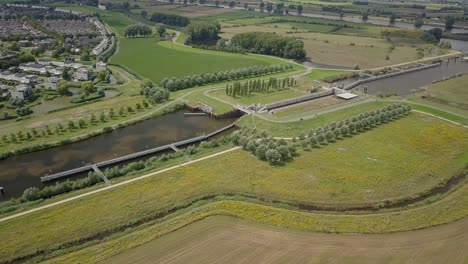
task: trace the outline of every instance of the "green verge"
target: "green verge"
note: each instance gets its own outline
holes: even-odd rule
[[[412,114],[404,118],[378,127],[372,130],[318,149],[303,152],[286,166],[272,167],[244,151],[237,151],[179,168],[120,187],[10,220],[0,224],[0,237],[6,238],[0,251],[1,261],[32,254],[40,250],[56,250],[86,238],[108,233],[156,214],[166,212],[174,207],[196,201],[197,197],[228,193],[248,194],[269,199],[280,198],[287,201],[345,206],[351,203],[374,202],[412,196],[430,189],[461,171],[468,162],[468,135],[465,129],[426,115]],[[276,215],[278,209],[262,206],[249,207],[247,203],[228,202],[214,203],[216,214],[230,214],[260,221],[276,221],[296,227],[307,227],[316,231],[345,232],[387,232],[419,228],[452,221],[467,214],[466,188],[462,187],[463,192],[444,206],[429,205],[409,211],[422,210],[424,213],[406,213],[406,211],[373,215],[319,214],[309,214],[285,210],[283,214]]]

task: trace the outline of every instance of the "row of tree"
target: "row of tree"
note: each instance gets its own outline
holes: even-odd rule
[[[34,128],[29,131],[24,132],[19,130],[17,133],[11,133],[8,135],[5,134],[1,136],[3,144],[16,143],[20,143],[24,141],[29,141],[38,138],[61,134],[68,131],[71,132],[75,131],[78,129],[82,129],[95,126],[99,122],[103,123],[116,118],[119,116],[124,116],[128,113],[132,113],[136,110],[138,111],[144,108],[148,108],[149,104],[144,100],[142,104],[138,103],[134,107],[130,106],[125,107],[121,105],[120,109],[116,111],[112,108],[106,113],[101,111],[98,117],[94,113],[90,116],[88,121],[82,118],[76,121],[70,120],[63,124],[61,123],[57,124],[54,129],[47,125],[42,129],[38,129]]]
[[[140,24],[133,24],[135,25],[131,25],[127,26],[124,30],[124,33],[125,37],[147,37],[152,35],[152,30],[148,25]]]
[[[272,165],[282,165],[291,160],[296,154],[296,146],[289,144],[285,139],[276,139],[270,136],[264,131],[258,134],[256,130],[244,129],[234,132],[231,136],[231,140],[235,145],[242,146],[244,150],[248,151],[255,155],[259,160],[266,161]]]
[[[185,44],[189,45],[194,44],[207,43],[212,44],[216,44],[219,38],[218,34],[220,33],[221,27],[219,23],[193,23],[188,25],[186,29],[186,37]]]
[[[179,90],[190,88],[195,86],[229,80],[233,80],[256,76],[289,70],[293,66],[289,64],[280,64],[278,65],[260,66],[256,66],[245,68],[236,69],[229,71],[222,71],[211,73],[194,75],[177,78],[178,77],[167,78],[163,79],[162,86],[170,91],[174,91]]]
[[[304,148],[310,145],[314,147],[326,142],[330,143],[335,141],[337,138],[349,136],[353,134],[365,131],[370,128],[399,118],[407,114],[411,111],[411,107],[398,104],[393,104],[374,111],[366,112],[342,121],[330,123],[322,127],[310,130],[307,137],[303,133],[299,137]],[[293,138],[293,142],[297,142],[297,138]]]
[[[150,19],[152,22],[161,23],[168,25],[183,27],[187,26],[190,22],[188,18],[181,16],[173,14],[168,14],[156,12],[152,14]]]
[[[270,91],[270,89],[282,89],[296,85],[296,81],[294,78],[288,77],[281,79],[275,78],[273,77],[268,80],[262,80],[258,79],[256,80],[251,80],[243,83],[241,82],[234,82],[236,83],[226,85],[226,95],[231,96],[235,98],[238,95],[242,96],[245,95],[249,95],[253,93],[262,93]]]
[[[241,33],[234,36],[231,40],[231,45],[237,46],[250,52],[255,53],[275,56],[287,58],[292,59],[305,59],[306,54],[303,41],[293,38],[277,35],[273,33],[259,32],[250,32],[246,33]]]

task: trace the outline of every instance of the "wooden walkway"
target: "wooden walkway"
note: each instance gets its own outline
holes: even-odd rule
[[[230,129],[234,127],[234,123],[208,134],[185,140],[162,146],[147,150],[134,153],[109,160],[96,163],[97,164],[87,165],[77,168],[41,177],[41,182],[46,182],[56,180],[67,177],[77,174],[90,171],[95,170],[93,166],[97,168],[101,168],[110,166],[118,164],[127,161],[146,156],[161,152],[167,150],[174,150],[184,146],[203,141],[208,139],[218,134]]]

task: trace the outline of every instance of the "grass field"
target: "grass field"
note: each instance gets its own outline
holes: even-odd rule
[[[325,147],[308,151],[301,151],[301,155],[284,167],[272,167],[258,160],[250,154],[239,150],[231,153],[164,173],[156,177],[147,178],[129,185],[97,194],[9,221],[0,225],[0,236],[6,238],[0,251],[2,260],[44,249],[54,248],[68,241],[90,236],[110,228],[114,228],[177,205],[184,204],[201,195],[220,193],[251,193],[261,197],[279,197],[285,200],[341,205],[377,201],[410,196],[433,187],[443,180],[454,175],[467,164],[468,133],[463,129],[424,115],[413,114],[400,120],[381,126],[370,131]],[[453,220],[467,214],[464,199],[447,200],[448,205],[440,207],[436,204],[420,208],[421,212],[405,211],[394,214],[347,215],[309,214],[285,210],[280,213],[272,212],[278,209],[235,202],[223,202],[206,205],[214,212],[222,212],[264,222],[306,229],[348,232],[386,232],[394,230],[405,230]],[[77,217],[81,221],[69,221]],[[207,209],[200,208],[200,213]],[[427,221],[429,214],[432,221]],[[118,210],[114,205],[119,204]]]
[[[357,115],[363,112],[377,109],[389,103],[377,101],[362,104],[338,110],[328,113],[319,115],[311,119],[304,120],[299,122],[284,122],[281,118],[277,118],[277,122],[273,122],[262,119],[259,117],[246,116],[239,119],[236,123],[240,126],[244,127],[255,128],[258,130],[265,130],[275,136],[292,137],[297,136],[301,133],[306,133],[312,127],[321,126],[331,122],[341,120],[353,115]],[[275,119],[273,115],[267,114],[264,116],[271,119]]]
[[[180,46],[168,41],[158,42],[151,38],[133,39],[126,39],[122,38],[120,41],[120,50],[112,59],[113,63],[123,64],[142,75],[158,83],[164,78],[173,76],[178,77],[196,74],[227,70],[245,67],[272,64],[281,64],[286,62],[281,60],[268,57],[264,57],[252,55],[244,55],[209,51]]]
[[[234,263],[307,263],[313,260],[318,263],[326,262],[347,263],[381,263],[405,261],[409,259],[416,259],[418,263],[441,263],[450,258],[452,263],[462,263],[468,260],[468,256],[463,245],[468,238],[468,220],[464,220],[444,226],[424,230],[382,235],[366,235],[326,234],[300,231],[263,225],[250,221],[224,216],[214,216],[199,221],[137,247],[128,250],[107,259],[101,263],[129,263],[138,259],[138,263],[213,263],[219,261]]]
[[[468,116],[468,92],[466,84],[468,83],[468,75],[464,75],[456,78],[430,85],[426,90],[415,95],[410,97],[411,102],[412,101],[429,104],[433,105],[437,107],[447,108],[447,110],[452,111]]]

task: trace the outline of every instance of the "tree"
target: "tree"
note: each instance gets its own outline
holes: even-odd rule
[[[70,81],[71,80],[70,69],[66,67],[63,70],[62,74],[62,78],[67,81]]]
[[[298,15],[302,15],[303,10],[303,6],[302,5],[298,5],[297,8],[297,13]]]
[[[261,1],[259,5],[260,11],[261,12],[263,13],[264,12],[265,4],[263,1],[262,2]]]
[[[84,50],[81,54],[80,60],[83,61],[88,61],[90,60],[90,56],[89,52],[85,51]]]
[[[369,17],[368,11],[364,11],[362,14],[362,19],[363,21],[367,21],[368,19],[368,15]]]
[[[389,23],[392,24],[394,24],[396,19],[396,15],[393,13],[392,13],[389,19]]]
[[[424,24],[424,21],[420,18],[418,18],[414,23],[415,28],[419,28],[417,29],[421,28]]]
[[[350,131],[348,127],[349,126],[344,125],[340,127],[340,133],[344,136],[345,136],[349,135]]]
[[[95,88],[93,82],[89,81],[87,82],[82,83],[81,88],[82,92],[90,94],[91,93],[95,92]]]
[[[272,12],[273,8],[273,7],[272,3],[267,3],[266,8],[267,12],[270,13]]]
[[[140,13],[143,18],[146,18],[148,14],[147,11],[143,10],[142,9],[141,13]]]
[[[282,158],[281,154],[276,150],[274,149],[270,149],[266,151],[265,155],[267,160],[269,164],[274,165],[278,165],[282,162],[281,158]]]
[[[229,8],[234,8],[236,3],[234,2],[236,1],[230,1],[229,4]]]
[[[158,27],[157,31],[160,37],[162,37],[166,31],[166,28],[162,25]]]
[[[103,82],[104,81],[105,81],[107,75],[107,71],[101,71],[100,73],[99,71],[98,77],[99,81]]]
[[[332,141],[334,138],[334,133],[331,131],[327,131],[325,135],[328,142]]]
[[[248,10],[248,3],[245,3],[244,5],[244,9]]]
[[[61,95],[64,96],[68,95],[70,92],[69,93],[68,83],[65,81],[63,80],[58,83],[56,91]]]
[[[456,21],[455,17],[451,16],[447,16],[445,22],[445,29],[448,31],[452,30]]]

